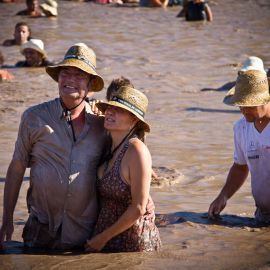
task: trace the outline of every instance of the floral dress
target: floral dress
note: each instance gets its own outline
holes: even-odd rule
[[[111,170],[104,174],[102,178],[98,180],[97,187],[101,208],[97,223],[94,231],[94,235],[97,235],[115,223],[120,218],[132,202],[130,186],[121,179],[120,170],[121,161],[130,143],[126,143],[116,159],[116,160]],[[159,250],[161,246],[161,242],[158,229],[153,221],[146,219],[146,215],[138,219],[133,226],[108,241],[102,251],[113,252],[151,251]]]

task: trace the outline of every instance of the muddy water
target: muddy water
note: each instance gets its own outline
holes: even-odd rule
[[[59,17],[55,19],[34,19],[22,18],[32,26],[33,37],[44,39],[50,60],[60,60],[67,48],[75,42],[85,42],[96,51],[98,58],[98,71],[104,76],[106,85],[114,78],[120,75],[129,77],[137,88],[141,89],[148,95],[150,102],[147,118],[153,129],[146,141],[152,153],[154,166],[161,176],[161,185],[152,185],[152,195],[156,204],[157,218],[163,243],[163,251],[157,254],[50,254],[46,253],[22,254],[21,243],[21,232],[27,217],[25,198],[28,182],[26,178],[23,184],[14,217],[15,225],[14,242],[9,243],[7,253],[0,256],[0,269],[261,269],[269,269],[269,229],[257,227],[253,220],[254,204],[250,190],[249,179],[230,201],[223,213],[222,220],[215,224],[208,222],[205,214],[210,203],[223,185],[232,160],[233,143],[232,124],[241,116],[236,108],[221,104],[225,91],[199,91],[203,88],[217,88],[229,81],[234,81],[239,64],[249,55],[256,55],[264,60],[266,67],[270,67],[269,36],[270,16],[270,4],[268,0],[249,1],[217,0],[210,2],[214,16],[214,23],[189,23],[175,17],[180,7],[164,9],[119,8],[88,3],[59,1]],[[43,69],[11,69],[16,78],[13,82],[0,83],[0,203],[2,208],[4,179],[8,164],[11,158],[21,113],[26,107],[57,97],[57,86],[46,74]],[[11,37],[15,23],[23,19],[12,15],[25,6],[22,2],[18,4],[2,4],[0,10],[1,29],[0,34],[0,41]],[[11,65],[22,58],[17,47],[4,48],[0,48],[6,59],[5,64]],[[104,91],[96,96],[101,99],[105,96]]]

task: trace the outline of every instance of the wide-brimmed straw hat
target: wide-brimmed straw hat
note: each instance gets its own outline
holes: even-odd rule
[[[83,43],[77,43],[70,47],[66,53],[62,62],[53,66],[47,66],[46,71],[55,81],[59,81],[58,80],[59,73],[62,67],[75,67],[93,76],[91,87],[91,91],[96,92],[101,90],[104,86],[104,82],[101,76],[98,75],[96,71],[96,56],[93,50]]]
[[[111,100],[108,102],[102,102],[96,103],[97,108],[102,112],[104,113],[106,109],[109,105],[119,107],[124,109],[130,112],[134,115],[140,120],[141,124],[141,125],[146,132],[150,132],[150,128],[149,124],[145,121],[144,117],[147,110],[148,104],[148,99],[143,93],[136,89],[128,86],[122,86],[117,92],[113,93]]]
[[[241,67],[240,71],[257,70],[261,71],[266,73],[262,59],[258,57],[254,56],[249,56],[243,63],[242,67]]]
[[[42,54],[43,58],[47,58],[47,55],[45,50],[44,49],[44,44],[42,40],[38,39],[31,39],[25,43],[22,46],[21,44],[21,48],[20,50],[23,55],[24,55],[24,50],[27,49],[32,49],[36,51],[37,51]]]
[[[46,0],[45,3],[40,4],[40,6],[45,12],[49,12],[52,16],[57,16],[58,14],[57,9],[58,5],[56,1],[52,0]]]
[[[257,70],[249,70],[245,72],[243,71],[239,71],[235,87],[228,91],[223,101],[225,104],[235,106],[244,106],[248,107],[265,105],[270,101],[269,88],[269,84],[267,76],[265,72]]]

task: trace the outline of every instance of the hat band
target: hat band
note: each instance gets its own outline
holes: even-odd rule
[[[64,60],[69,59],[76,59],[80,60],[84,62],[88,65],[93,69],[95,70],[93,71],[96,71],[96,67],[88,60],[84,57],[77,55],[69,55],[65,56]]]
[[[127,101],[120,98],[116,96],[113,96],[111,100],[114,101],[119,102],[119,103],[124,105],[136,112],[143,117],[144,117],[145,113],[137,107]]]

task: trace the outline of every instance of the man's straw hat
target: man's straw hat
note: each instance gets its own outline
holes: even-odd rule
[[[52,0],[46,0],[45,3],[40,4],[40,6],[45,12],[49,12],[52,16],[57,16],[58,14],[57,9],[58,5],[56,1]]]
[[[249,70],[245,72],[243,71],[239,71],[235,87],[232,88],[226,95],[223,101],[227,105],[252,107],[253,106],[259,106],[267,104],[270,100],[269,89],[269,84],[267,76],[265,72],[257,70]]]
[[[31,39],[25,43],[22,46],[21,44],[21,48],[20,50],[23,55],[24,55],[24,50],[27,49],[32,49],[36,51],[37,51],[42,54],[43,58],[47,58],[47,55],[44,49],[44,44],[42,40],[38,39]]]
[[[119,107],[124,109],[130,112],[138,118],[141,122],[141,124],[143,128],[146,132],[150,132],[150,125],[145,122],[144,117],[147,110],[148,104],[148,100],[146,96],[141,92],[138,90],[131,87],[126,86],[122,86],[117,92],[113,93],[111,100],[108,102],[102,102],[96,103],[96,107],[102,112],[104,113],[106,109],[109,105]]]
[[[104,86],[104,82],[101,76],[98,75],[96,71],[96,56],[93,50],[83,43],[77,43],[70,47],[66,53],[64,57],[63,61],[58,64],[53,66],[47,66],[46,71],[55,81],[59,81],[58,80],[59,73],[62,67],[75,67],[93,76],[91,88],[91,91],[96,92],[101,91]]]

